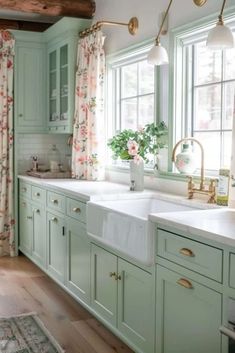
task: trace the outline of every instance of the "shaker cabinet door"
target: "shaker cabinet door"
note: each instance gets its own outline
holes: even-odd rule
[[[156,340],[158,353],[221,353],[221,336],[219,332],[219,328],[221,324],[222,299],[221,294],[216,292],[209,288],[179,274],[158,265],[157,268],[157,275],[156,291],[157,307],[156,328],[157,336]]]
[[[33,219],[32,208],[31,204],[28,200],[21,198],[20,197],[19,206],[19,226],[20,236],[19,240],[20,250],[26,255],[31,255],[32,251],[32,247],[33,227]]]
[[[43,44],[25,43],[23,42],[18,44],[16,48],[15,69],[15,118],[16,128],[18,132],[45,132],[46,100],[45,92],[46,88],[46,82],[45,49]]]
[[[44,267],[45,267],[46,261],[46,213],[43,207],[36,205],[38,206],[33,206],[32,210],[33,216],[33,231],[32,252],[32,256],[35,261],[40,265]]]

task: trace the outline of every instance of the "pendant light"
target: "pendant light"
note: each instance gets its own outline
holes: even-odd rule
[[[231,30],[228,26],[224,25],[223,17],[223,13],[226,1],[227,0],[223,0],[221,11],[218,17],[218,22],[217,22],[215,27],[211,29],[208,35],[206,44],[208,48],[213,49],[224,49],[233,48],[235,44],[233,34]]]
[[[149,64],[156,65],[161,65],[168,64],[169,62],[167,50],[161,45],[160,38],[164,24],[169,12],[170,8],[172,4],[173,0],[170,0],[169,4],[167,8],[161,24],[156,38],[155,41],[155,45],[150,51],[147,57],[147,60]],[[194,4],[200,7],[204,5],[205,4],[207,0],[193,0]]]

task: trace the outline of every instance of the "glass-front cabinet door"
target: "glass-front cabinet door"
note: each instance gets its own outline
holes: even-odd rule
[[[77,39],[73,38],[68,39],[51,45],[48,49],[48,66],[49,80],[48,89],[49,93],[48,110],[48,129],[50,132],[61,133],[72,133],[72,124],[74,112],[75,77],[76,71],[76,57]]]

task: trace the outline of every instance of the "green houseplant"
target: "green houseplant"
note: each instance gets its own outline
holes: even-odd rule
[[[118,134],[114,136],[108,141],[108,145],[111,149],[113,153],[113,159],[130,160],[134,159],[138,164],[141,159],[148,164],[150,162],[150,158],[158,153],[159,149],[167,146],[167,138],[168,130],[166,124],[163,122],[155,124],[155,123],[148,124],[144,126],[144,128],[135,131],[133,130],[123,130]]]

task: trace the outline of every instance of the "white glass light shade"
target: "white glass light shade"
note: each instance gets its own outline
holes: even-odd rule
[[[147,58],[148,63],[154,65],[164,65],[169,63],[168,54],[165,48],[160,45],[162,44],[157,44],[159,45],[155,45],[150,51]]]
[[[211,29],[208,35],[206,44],[208,48],[213,49],[224,49],[233,48],[235,43],[234,42],[234,37],[232,32],[230,28],[221,23],[217,23],[215,27]]]

